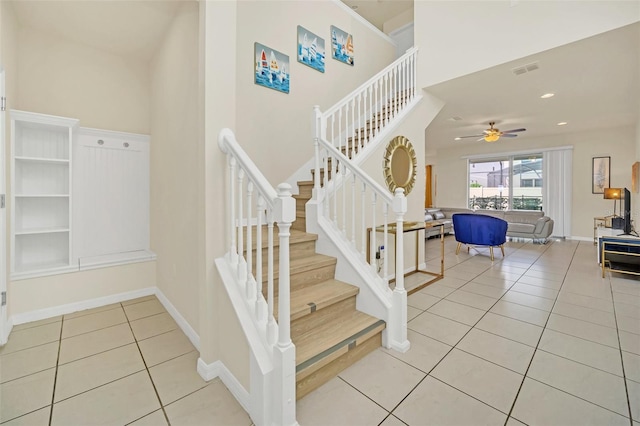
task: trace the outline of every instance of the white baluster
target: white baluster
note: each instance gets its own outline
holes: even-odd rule
[[[244,282],[243,277],[244,272],[243,267],[243,258],[244,254],[243,252],[244,246],[243,231],[244,233],[243,224],[243,186],[244,170],[239,168],[238,175],[238,213],[237,220],[238,248],[238,261],[237,276],[240,282]]]
[[[377,274],[378,272],[377,267],[377,263],[375,258],[375,254],[377,250],[377,235],[376,228],[377,224],[376,220],[377,198],[377,193],[372,191],[372,228],[370,240],[371,242],[369,249],[370,249],[370,257],[371,264],[373,271]]]
[[[231,242],[230,247],[231,263],[234,268],[237,268],[238,262],[236,239],[237,239],[237,230],[234,224],[235,220],[235,203],[236,159],[230,155],[228,155],[229,171],[229,183],[230,187],[229,194],[230,199],[229,202],[229,227]]]
[[[342,228],[343,236],[347,239],[347,234],[346,225],[347,221],[346,214],[346,180],[345,182],[346,176],[346,165],[342,164],[341,169],[342,183],[343,181],[342,190]]]
[[[351,234],[352,232],[351,238],[351,242],[354,248],[356,248],[356,222],[355,224],[356,216],[355,210],[356,206],[356,176],[354,173],[353,175],[351,187]]]
[[[253,281],[252,270],[253,269],[252,260],[253,249],[252,244],[252,205],[253,183],[248,180],[247,187],[247,224],[246,229],[247,235],[246,252],[247,264],[246,271],[247,269],[246,284],[246,296],[250,306],[254,304],[256,295],[255,292],[255,285]]]
[[[383,218],[384,222],[383,227],[383,244],[387,253],[389,253],[388,240],[388,204],[384,202],[383,207]],[[388,257],[389,256],[385,255],[383,261],[383,279],[388,283]]]
[[[273,211],[269,209],[267,220],[268,233],[267,235],[268,243],[267,241],[268,248],[267,259],[267,293],[268,315],[267,337],[269,345],[273,345],[276,343],[278,332],[278,327],[274,317],[274,247],[273,236],[274,224]]]
[[[381,117],[380,112],[381,114],[381,109],[379,103],[379,80],[375,80],[377,81],[374,84],[374,106],[376,111],[374,115],[374,119],[376,123],[375,127],[373,128],[374,138],[378,131],[378,123]]]
[[[360,218],[361,226],[361,250],[362,258],[365,259],[366,257],[366,212],[365,207],[366,191],[367,187],[365,182],[362,182],[361,199],[361,220]]]
[[[373,128],[375,120],[374,112],[373,110],[372,95],[373,87],[369,85],[368,90],[368,95],[369,105],[367,117],[368,115],[370,122],[368,130],[369,139],[373,138]]]
[[[262,240],[262,228],[263,224],[262,221],[265,210],[265,201],[263,196],[259,194],[257,201],[257,210],[256,241],[256,266],[255,281],[256,291],[255,308],[256,316],[259,321],[266,321],[266,313],[262,307],[264,305],[259,301],[261,301],[263,281],[262,268],[263,261],[262,256],[263,241]]]

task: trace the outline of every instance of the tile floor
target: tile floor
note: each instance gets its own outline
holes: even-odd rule
[[[14,327],[7,344],[0,349],[0,421],[2,425],[136,425],[251,425],[252,421],[218,378],[208,383],[202,380],[196,371],[198,353],[155,296],[142,298]]]
[[[408,332],[411,349],[403,354],[381,348],[344,371],[325,385],[298,402],[297,418],[301,425],[564,425],[615,425],[640,426],[640,279],[619,274],[602,278],[596,259],[596,250],[591,242],[555,241],[546,245],[517,242],[508,242],[504,261],[499,254],[493,264],[488,258],[488,249],[455,255],[455,240],[447,237],[445,247],[445,278],[410,296]],[[438,240],[428,240],[426,253],[439,253]],[[433,271],[438,269],[438,259],[431,259],[427,263]]]
[[[487,251],[455,254],[455,240],[446,238],[446,278],[409,297],[409,337],[412,349],[403,354],[380,348],[298,402],[298,420],[301,425],[522,425],[640,425],[640,280],[618,274],[601,279],[594,246],[588,242],[557,241],[543,246],[509,241],[506,258],[490,262]],[[0,350],[0,423],[10,425],[84,424],[189,425],[251,425],[251,420],[219,380],[204,383],[194,370],[198,354],[155,297],[149,297],[15,327],[8,344]],[[427,253],[439,253],[436,240],[427,241]]]

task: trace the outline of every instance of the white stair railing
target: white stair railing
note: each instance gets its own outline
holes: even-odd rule
[[[357,166],[357,158],[372,142],[381,143],[381,137],[402,119],[413,104],[420,99],[416,92],[417,48],[414,47],[324,113],[316,105],[313,112],[313,135],[315,154],[313,199],[317,206],[317,219],[325,224],[328,237],[343,247],[348,246],[354,257],[360,260],[354,268],[362,268],[363,277],[367,272],[375,277],[375,282],[367,281],[367,285],[376,287],[375,293],[386,299],[384,304],[390,306],[387,315],[387,346],[402,351],[408,350],[407,329],[407,296],[404,284],[403,232],[390,232],[390,220],[396,229],[402,229],[407,206],[402,189],[392,195]],[[380,266],[376,257],[380,232],[382,245],[389,248],[389,233],[395,234],[395,271],[390,275],[388,268],[388,256],[384,256]],[[389,291],[389,277],[394,277],[395,285],[393,292]]]
[[[260,336],[260,355],[270,358],[268,364],[273,366],[273,370],[258,380],[269,382],[268,395],[252,395],[255,399],[268,398],[272,403],[270,408],[262,412],[262,420],[270,424],[295,425],[295,348],[290,337],[290,268],[289,241],[291,224],[295,219],[295,200],[292,196],[290,184],[280,184],[275,190],[240,146],[231,130],[225,128],[219,133],[218,143],[221,150],[227,155],[228,175],[227,199],[229,208],[227,228],[229,249],[224,259],[233,276],[236,289],[244,301],[244,313],[251,318],[251,334]],[[274,315],[274,271],[275,267],[273,233],[274,224],[278,225],[279,251],[277,264],[278,306],[278,322]],[[267,239],[266,282],[266,299],[263,293],[263,236],[266,232]],[[263,386],[254,386],[252,373],[251,392],[264,390]]]
[[[365,147],[366,143],[378,134],[416,98],[416,76],[418,47],[410,49],[402,56],[345,97],[334,106],[321,113],[321,119],[317,129],[320,133],[317,136],[327,140],[337,149],[352,158]]]
[[[404,352],[408,349],[407,330],[407,295],[404,285],[404,271],[403,232],[394,232],[398,229],[403,229],[404,217],[407,210],[407,203],[403,188],[398,188],[393,195],[374,180],[327,141],[317,138],[315,144],[316,158],[324,158],[339,164],[337,173],[330,176],[325,172],[323,178],[325,185],[320,195],[321,202],[319,206],[318,217],[326,226],[325,230],[330,238],[343,241],[361,262],[353,267],[363,266],[369,269],[369,275],[377,278],[367,284],[377,287],[376,294],[384,294],[391,308],[386,318],[387,324],[387,346]],[[378,234],[382,234],[382,244],[387,248],[391,234],[395,234],[395,269],[389,274],[388,256],[384,256],[380,266],[376,258]],[[389,290],[389,277],[393,277],[395,284],[393,291]]]

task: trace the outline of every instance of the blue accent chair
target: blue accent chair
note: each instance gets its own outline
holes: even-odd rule
[[[490,250],[491,260],[494,261],[493,247],[500,247],[503,256],[504,258],[504,248],[503,246],[506,241],[506,236],[508,224],[505,220],[498,218],[486,215],[470,213],[457,213],[452,216],[455,239],[458,243],[456,251],[456,255],[458,255],[462,244],[484,246],[489,246]]]

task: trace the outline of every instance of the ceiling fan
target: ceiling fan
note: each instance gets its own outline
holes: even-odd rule
[[[487,142],[493,142],[497,141],[501,137],[515,137],[519,136],[513,133],[525,131],[527,130],[523,128],[514,129],[506,131],[501,131],[495,127],[494,129],[495,122],[490,122],[490,128],[485,130],[483,134],[457,137],[456,136],[455,140],[460,140],[466,138],[479,137],[478,141],[483,140]]]

